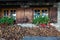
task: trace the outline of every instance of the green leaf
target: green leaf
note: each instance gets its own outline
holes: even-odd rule
[[[36,23],[39,24],[46,24],[50,21],[48,16],[46,16],[42,17],[41,14],[38,18],[34,19],[33,18],[33,23],[36,24]]]

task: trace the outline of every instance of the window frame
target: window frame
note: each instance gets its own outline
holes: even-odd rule
[[[48,14],[48,8],[33,8],[33,10],[40,10],[40,15],[44,16],[42,14],[42,10],[44,10],[45,11],[46,9]],[[34,13],[35,15],[35,12]],[[33,17],[34,19],[34,16]]]

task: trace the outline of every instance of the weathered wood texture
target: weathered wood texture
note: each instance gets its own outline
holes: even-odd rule
[[[49,15],[51,22],[56,23],[57,21],[57,8],[56,7],[52,7],[51,9],[50,7],[50,11]]]
[[[27,17],[29,21],[27,22],[32,22],[33,16],[34,13],[33,8],[2,8],[0,13],[0,17],[4,16],[4,10],[8,10],[8,12],[9,10],[8,15],[10,15],[10,10],[16,10],[16,22],[19,23],[20,23],[21,20],[25,20],[22,18]],[[50,9],[48,8],[49,9],[48,12],[49,17],[51,20],[51,22],[57,22],[57,8],[55,7],[50,7]]]
[[[32,9],[29,8],[25,9],[21,8],[23,9],[19,8],[21,9],[17,9],[16,13],[17,23],[19,23],[23,20],[25,20],[23,18],[27,17],[28,18],[28,22],[32,22],[32,15],[33,17],[32,13]]]
[[[27,16],[30,23],[31,21],[32,23],[33,14],[34,14],[32,9],[28,8],[30,9],[25,9],[25,16]]]

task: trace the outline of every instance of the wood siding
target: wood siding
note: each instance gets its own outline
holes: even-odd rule
[[[23,20],[20,19],[24,19],[22,18],[27,17],[29,21],[27,22],[32,22],[32,9],[28,8],[20,8],[18,9],[17,9],[16,13],[17,23],[19,23]]]
[[[16,10],[16,19],[17,23],[20,23],[21,20],[20,19],[24,17],[24,9],[20,9],[20,8]]]
[[[52,7],[51,9],[50,7],[50,11],[49,16],[52,23],[56,23],[57,21],[57,8],[56,7]]]
[[[25,9],[25,16],[27,16],[30,23],[31,21],[32,23],[32,17],[33,19],[32,15],[33,17],[32,13],[33,15],[33,10],[29,8],[30,9]]]

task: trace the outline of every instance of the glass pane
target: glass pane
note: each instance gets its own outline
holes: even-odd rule
[[[4,10],[4,16],[7,16],[8,14],[8,10]]]
[[[10,12],[10,16],[16,20],[16,12],[15,14],[16,10],[11,10]]]
[[[4,16],[6,16],[6,10],[4,10]]]
[[[40,10],[34,10],[34,12],[40,12]]]
[[[42,16],[45,16],[45,10],[42,10]]]
[[[16,10],[11,10],[10,14],[11,12],[11,17],[12,15],[12,14],[16,14]]]
[[[37,15],[40,15],[40,13],[37,13]]]
[[[10,16],[12,16],[13,12],[13,10],[10,10]]]
[[[16,10],[14,10],[14,14],[16,14]]]
[[[37,11],[38,10],[34,10],[35,14]]]
[[[16,12],[16,10],[13,11]]]
[[[48,16],[48,12],[49,11],[45,10],[46,16]]]
[[[40,10],[37,10],[37,12],[40,12]]]
[[[42,10],[42,14],[43,13],[46,11]]]
[[[6,15],[7,14],[8,17],[8,10],[5,11],[7,11]]]
[[[34,19],[40,16],[40,10],[34,10]]]
[[[47,10],[44,11],[47,12]]]
[[[42,16],[44,16],[48,15],[47,10],[42,10]]]
[[[12,16],[13,19],[16,20],[16,16]]]

